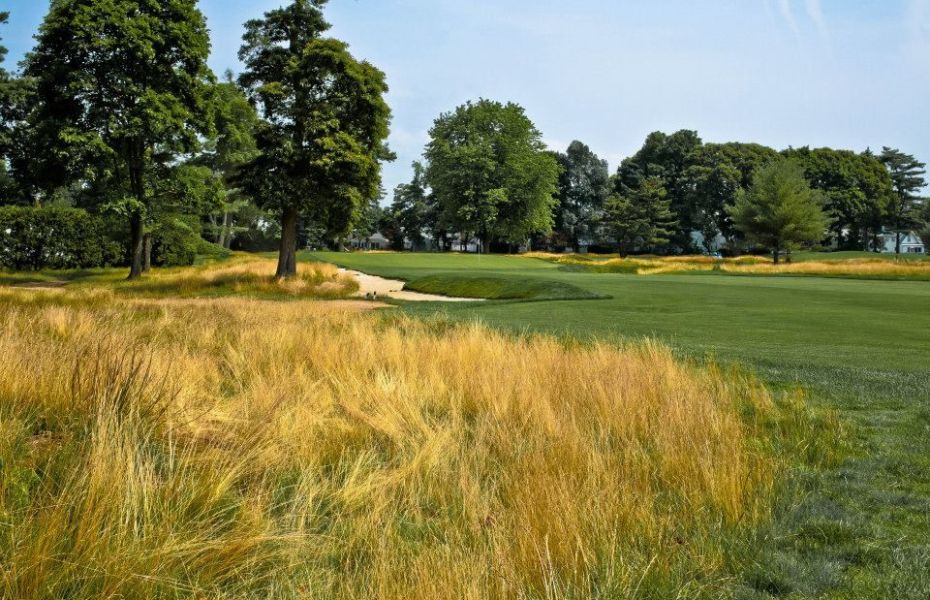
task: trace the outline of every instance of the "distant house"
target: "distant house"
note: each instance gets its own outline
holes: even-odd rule
[[[927,246],[916,232],[911,231],[901,234],[901,254],[923,254],[927,252]],[[896,253],[896,234],[893,232],[885,232],[880,236],[878,241],[877,250],[883,253]]]
[[[387,250],[391,248],[391,243],[389,239],[379,232],[377,232],[367,237],[354,237],[349,240],[349,248],[356,250]]]

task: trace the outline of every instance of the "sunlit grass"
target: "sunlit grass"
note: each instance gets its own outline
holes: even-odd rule
[[[3,483],[0,499],[0,596],[12,598],[171,597],[379,598],[477,598],[716,597],[752,550],[750,531],[768,521],[781,472],[798,453],[830,453],[832,445],[821,445],[799,396],[789,394],[785,403],[744,373],[689,366],[657,344],[576,346],[545,337],[513,337],[479,326],[340,312],[318,302],[271,302],[236,298],[115,301],[114,290],[68,289],[52,291],[0,290],[0,460]],[[231,265],[232,273],[165,274],[182,290],[199,290],[221,277],[264,277],[263,265]]]
[[[886,257],[807,260],[799,262],[786,262],[776,265],[766,257],[748,256],[725,259],[701,256],[655,257],[635,257],[623,258],[604,255],[565,255],[546,253],[529,253],[527,257],[550,261],[570,269],[576,268],[591,272],[649,275],[695,272],[718,272],[748,275],[795,275],[879,279],[897,279],[930,281],[930,261]]]
[[[276,260],[245,254],[236,254],[232,259],[191,267],[154,269],[137,280],[127,282],[125,269],[103,269],[81,272],[69,272],[11,273],[0,279],[0,284],[14,285],[67,283],[71,288],[98,289],[107,288],[121,295],[156,297],[189,297],[244,296],[333,299],[350,297],[358,291],[358,282],[349,275],[339,273],[338,268],[326,263],[298,263],[298,277],[285,280],[275,278]]]

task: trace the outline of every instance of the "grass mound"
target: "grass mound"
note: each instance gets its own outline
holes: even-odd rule
[[[681,364],[663,346],[568,346],[548,337],[515,338],[484,328],[333,312],[316,302],[259,302],[247,299],[83,301],[84,289],[49,295],[27,290],[0,290],[0,529],[0,596],[8,598],[407,598],[548,598],[635,597],[647,589],[652,597],[710,596],[731,580],[732,554],[747,530],[769,519],[771,493],[782,467],[779,441],[800,434],[795,446],[809,448],[800,412],[782,418],[775,397],[749,377]]]
[[[405,286],[405,290],[455,297],[500,300],[570,300],[599,299],[605,297],[571,284],[551,280],[487,276],[431,275],[408,282]]]

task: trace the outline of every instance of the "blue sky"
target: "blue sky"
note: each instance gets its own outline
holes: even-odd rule
[[[621,159],[635,151],[651,130],[697,129],[706,141],[753,141],[779,148],[804,145],[862,149],[893,145],[930,163],[930,0],[331,0],[326,12],[334,27],[331,34],[349,42],[356,56],[367,59],[386,72],[391,89],[389,100],[394,113],[391,142],[399,160],[385,169],[384,186],[389,190],[410,177],[410,162],[419,158],[434,117],[469,99],[483,97],[522,103],[551,146],[563,150],[574,138],[586,142],[615,168]],[[212,66],[217,73],[238,67],[236,55],[244,21],[282,4],[284,0],[200,0],[213,35]],[[11,23],[1,32],[13,63],[32,45],[32,36],[48,5],[40,0],[0,0],[0,8],[11,11]]]

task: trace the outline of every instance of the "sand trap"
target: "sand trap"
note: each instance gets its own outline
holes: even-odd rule
[[[375,294],[379,297],[390,298],[400,300],[418,302],[480,302],[484,299],[466,298],[461,298],[421,293],[404,290],[405,282],[401,280],[393,280],[371,275],[356,271],[340,268],[340,272],[352,275],[359,283],[360,287],[357,297],[367,297]]]

